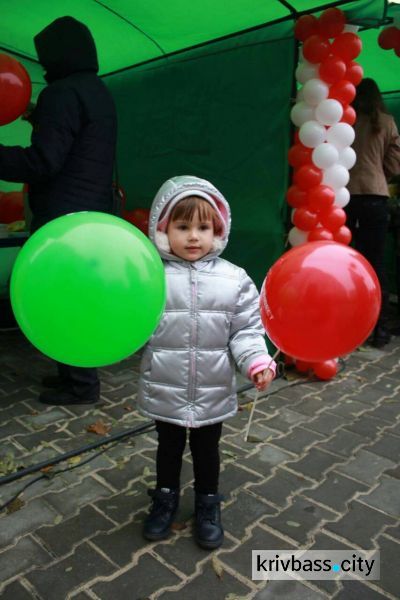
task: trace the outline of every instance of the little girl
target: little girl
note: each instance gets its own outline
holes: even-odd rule
[[[224,197],[211,183],[193,176],[180,176],[169,180],[162,185],[154,200],[150,215],[149,236],[157,247],[164,262],[167,282],[167,304],[161,322],[146,346],[142,359],[138,401],[140,412],[155,420],[158,437],[157,461],[157,488],[148,492],[154,501],[144,524],[144,537],[150,540],[159,540],[168,536],[179,502],[180,473],[188,428],[195,480],[195,539],[202,548],[211,549],[219,547],[224,540],[220,514],[221,496],[218,492],[220,462],[218,449],[223,421],[237,413],[235,365],[261,390],[266,389],[275,375],[275,364],[267,352],[259,313],[257,288],[243,269],[219,257],[227,244],[230,227],[230,208]]]

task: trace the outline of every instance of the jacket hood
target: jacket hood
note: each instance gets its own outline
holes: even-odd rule
[[[151,207],[149,223],[149,236],[151,240],[156,246],[162,258],[169,260],[181,261],[182,259],[170,253],[167,246],[165,246],[160,238],[160,232],[165,232],[171,211],[178,202],[189,196],[197,195],[205,199],[214,207],[218,214],[223,228],[223,232],[212,252],[207,255],[207,259],[211,258],[216,258],[225,248],[227,244],[231,225],[231,217],[229,204],[222,194],[209,181],[193,176],[184,175],[172,178],[166,181],[161,187],[157,193]]]
[[[46,72],[45,79],[50,83],[55,80],[60,79],[79,71],[92,71],[97,73],[98,67],[97,53],[94,40],[90,31],[86,25],[72,17],[66,16],[55,20],[46,27],[34,37],[34,41],[39,60]]]

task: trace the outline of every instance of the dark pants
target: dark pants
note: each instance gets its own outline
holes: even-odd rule
[[[74,367],[57,362],[58,373],[63,382],[63,387],[67,390],[80,397],[98,400],[100,392],[100,382],[97,373],[97,369],[95,368]]]
[[[202,427],[189,429],[189,443],[192,456],[195,482],[195,492],[205,494],[217,494],[220,467],[219,444],[222,428],[222,422]],[[161,421],[156,421],[156,427],[158,434],[157,465],[157,487],[176,489],[180,487],[180,475],[182,463],[182,457],[186,444],[187,429],[184,427]]]
[[[346,208],[347,218],[347,225],[351,230],[355,249],[359,251],[370,263],[373,267],[376,273],[380,283],[382,292],[382,304],[380,316],[377,325],[384,326],[388,316],[388,311],[389,297],[385,264],[385,245],[388,226],[388,220],[389,216],[387,202],[387,197],[375,195],[352,195],[349,203]]]

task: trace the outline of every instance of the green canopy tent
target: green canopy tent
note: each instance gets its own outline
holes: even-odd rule
[[[118,179],[127,192],[128,208],[149,207],[157,189],[166,178],[179,174],[193,174],[210,179],[227,197],[232,207],[233,229],[226,257],[242,265],[259,284],[270,266],[283,251],[285,237],[286,191],[288,183],[287,151],[290,143],[291,126],[289,117],[297,52],[293,31],[294,19],[307,12],[320,12],[328,6],[338,6],[346,12],[349,21],[360,25],[360,33],[365,45],[360,61],[368,75],[376,78],[383,91],[390,91],[395,103],[399,98],[399,59],[380,49],[376,41],[380,27],[388,16],[386,0],[358,0],[323,3],[315,0],[231,0],[182,0],[134,2],[128,0],[64,0],[62,6],[49,0],[19,0],[2,11],[2,30],[0,34],[0,50],[15,55],[29,70],[33,83],[35,98],[44,84],[34,51],[33,36],[56,17],[70,14],[89,25],[96,41],[102,76],[114,95],[119,115]],[[1,128],[1,142],[5,144],[28,144],[30,126],[20,121]],[[0,190],[8,186],[0,183]]]

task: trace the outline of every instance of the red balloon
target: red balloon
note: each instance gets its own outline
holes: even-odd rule
[[[308,235],[308,242],[325,241],[333,241],[333,236],[332,232],[322,227],[315,227]]]
[[[23,192],[21,191],[19,192],[6,192],[1,194],[0,201],[0,223],[5,223],[7,224],[16,221],[24,220],[24,209]]]
[[[380,285],[374,270],[365,258],[353,248],[332,242],[304,243],[288,251],[271,267],[264,281],[260,298],[263,324],[270,339],[281,351],[303,361],[320,362],[347,354],[363,343],[375,326],[380,310],[381,298]]]
[[[322,62],[327,59],[330,53],[330,44],[328,40],[319,35],[312,35],[306,39],[303,45],[303,57],[311,63],[318,63]]]
[[[334,232],[333,237],[335,242],[340,243],[345,245],[349,245],[351,241],[352,237],[351,230],[346,226],[344,225]]]
[[[350,81],[353,85],[358,86],[363,79],[364,71],[362,67],[358,62],[351,61],[347,64],[346,73],[344,79]]]
[[[299,135],[299,131],[298,129],[296,130],[295,131],[293,135],[293,142],[294,144],[301,143],[300,140]]]
[[[324,380],[328,380],[333,378],[337,373],[338,368],[338,364],[336,359],[333,359],[322,362],[314,363],[313,368],[315,374],[319,379]]]
[[[289,187],[286,195],[287,201],[290,206],[294,208],[298,208],[305,205],[307,201],[307,195],[305,191],[300,189],[297,185],[293,185]]]
[[[294,35],[296,39],[303,42],[309,37],[314,34],[318,33],[318,21],[316,17],[312,15],[302,15],[296,22],[294,29]]]
[[[360,54],[362,47],[362,43],[360,37],[356,34],[352,32],[345,32],[338,35],[333,42],[331,47],[332,53],[342,58],[345,62],[349,62],[354,59]]]
[[[396,26],[391,26],[386,28],[381,31],[378,37],[378,43],[381,48],[387,50],[394,49],[400,42],[400,31]]]
[[[312,164],[307,164],[302,166],[294,173],[293,180],[294,182],[300,189],[307,190],[321,183],[323,175],[322,170],[316,167]]]
[[[348,125],[352,125],[355,123],[356,119],[356,113],[353,107],[349,105],[345,105],[344,107],[343,105],[343,113],[342,117],[340,121],[343,122],[350,124]]]
[[[288,162],[292,167],[297,168],[307,163],[311,162],[311,157],[313,148],[309,148],[305,146],[301,142],[294,145],[289,149],[288,156]]]
[[[319,30],[321,34],[329,38],[335,37],[339,35],[343,30],[346,22],[346,17],[344,13],[340,9],[336,8],[327,8],[320,16],[318,22]]]
[[[319,218],[320,222],[325,228],[333,233],[343,225],[346,221],[346,215],[345,211],[341,208],[336,206],[332,206],[332,207],[320,214]]]
[[[309,362],[302,360],[295,360],[295,366],[296,370],[302,373],[306,373],[312,369],[312,364]]]
[[[30,78],[24,66],[14,58],[5,54],[0,54],[0,125],[5,125],[12,122],[23,114],[26,110],[30,100],[32,88]]]
[[[346,80],[342,80],[333,84],[332,84],[329,90],[329,98],[333,98],[346,105],[351,103],[354,99],[356,95],[356,89],[354,85],[350,82]]]
[[[293,224],[299,229],[306,231],[310,231],[316,226],[318,222],[318,218],[316,214],[310,211],[306,208],[298,208],[295,212],[292,219]]]
[[[340,58],[336,56],[332,55],[325,60],[320,64],[319,69],[319,75],[321,79],[327,83],[331,84],[340,81],[345,77],[346,71],[346,65],[344,61]]]
[[[122,218],[123,218],[131,223],[148,236],[148,231],[150,210],[143,208],[138,208],[130,211],[124,210],[122,212]]]
[[[324,185],[319,185],[315,187],[310,189],[308,193],[308,206],[312,211],[316,212],[325,211],[331,207],[335,199],[335,194],[332,188],[328,186]]]

